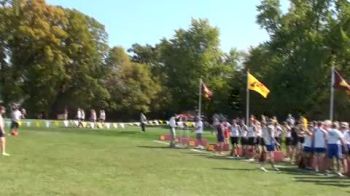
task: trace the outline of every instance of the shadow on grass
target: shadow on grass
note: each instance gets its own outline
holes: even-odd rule
[[[132,130],[124,129],[111,130],[103,129],[97,129],[77,128],[52,128],[48,129],[44,128],[32,128],[28,129],[25,129],[25,131],[32,132],[49,132],[64,133],[68,133],[90,135],[111,136],[123,136],[128,137],[128,136],[147,139],[154,139],[159,138],[159,131],[155,131],[155,132],[150,131],[146,133],[143,133],[136,128],[132,128]]]
[[[171,148],[168,146],[136,146],[139,148],[154,149],[173,149],[175,148]]]
[[[252,168],[248,169],[250,168],[214,168],[212,169],[217,170],[232,171],[255,171],[258,169],[254,168],[255,169]]]
[[[281,173],[289,175],[294,178],[295,182],[306,183],[312,183],[316,185],[325,186],[335,186],[341,188],[345,188],[350,187],[350,178],[346,177],[345,178],[341,178],[337,176],[328,176],[321,174],[317,174],[312,171],[308,170],[300,169],[295,166],[288,163],[276,163],[279,167]],[[198,153],[190,151],[191,152],[183,152],[188,154],[202,157],[210,159],[223,160],[231,161],[233,163],[238,160],[246,160],[242,158],[232,158],[225,156],[218,156],[213,154],[203,153]],[[258,169],[254,168],[213,168],[214,170],[233,171],[255,171]],[[252,162],[254,165],[258,163]]]

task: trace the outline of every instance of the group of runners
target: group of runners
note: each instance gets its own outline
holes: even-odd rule
[[[332,169],[340,176],[348,172],[347,160],[350,160],[349,152],[350,146],[350,135],[349,124],[345,122],[317,121],[309,122],[302,116],[297,122],[290,114],[283,124],[279,123],[276,118],[269,118],[262,116],[259,122],[254,116],[251,116],[247,125],[242,119],[233,119],[231,123],[224,119],[213,118],[213,126],[216,131],[218,150],[218,154],[223,154],[223,146],[230,141],[231,145],[231,150],[229,155],[238,157],[243,156],[253,161],[257,161],[261,163],[261,170],[267,171],[263,166],[266,160],[271,163],[273,169],[278,170],[274,164],[274,151],[282,151],[282,147],[285,146],[284,152],[286,156],[285,160],[298,165],[300,168],[311,169],[318,173],[321,167],[324,167],[324,162],[328,159],[324,172],[328,173]],[[334,167],[334,161],[336,161],[336,167]]]
[[[236,118],[230,121],[225,118],[215,116],[211,126],[215,133],[217,141],[216,153],[219,155],[224,155],[236,157],[246,158],[250,161],[257,161],[260,165],[260,169],[267,173],[267,169],[264,166],[266,162],[270,163],[274,170],[279,170],[274,163],[275,150],[283,152],[284,161],[290,162],[304,169],[313,170],[318,173],[323,171],[326,175],[333,170],[339,177],[349,172],[347,162],[350,161],[350,134],[349,123],[345,122],[317,121],[308,122],[305,117],[300,117],[297,121],[292,115],[288,115],[288,117],[283,123],[279,123],[276,117],[269,118],[265,116],[261,116],[259,120],[254,116],[250,117],[248,124],[242,119]],[[177,119],[174,116],[169,119],[171,141],[170,146],[175,148],[176,135],[175,128],[182,129],[186,129],[186,124],[181,118]],[[195,119],[194,129],[196,136],[197,149],[205,149],[202,141],[203,129],[203,123],[201,119],[197,117]],[[224,151],[225,144],[230,146],[230,153],[226,154]]]
[[[98,122],[103,123],[105,122],[106,118],[106,114],[105,110],[101,109],[99,112],[99,117],[97,117],[97,114],[95,109],[91,109],[90,112],[90,117],[89,119],[91,123],[93,123],[91,128],[98,127],[96,123]],[[77,126],[78,128],[83,127],[84,127],[83,121],[85,121],[86,117],[84,109],[78,107],[76,117],[78,121],[78,125]],[[89,124],[87,125],[91,126],[91,124]]]

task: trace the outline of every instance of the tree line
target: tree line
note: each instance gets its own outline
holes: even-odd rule
[[[251,112],[257,114],[276,115],[283,118],[287,113],[302,114],[312,118],[326,118],[328,114],[330,79],[330,66],[335,65],[344,76],[350,76],[349,56],[350,50],[350,6],[347,0],[291,0],[289,10],[283,14],[278,0],[263,0],[257,8],[257,23],[268,32],[271,39],[244,53],[233,48],[227,54],[220,49],[219,28],[212,26],[207,19],[192,19],[191,25],[186,29],[176,29],[172,38],[163,38],[155,45],[141,45],[136,43],[126,50],[120,46],[109,47],[107,43],[108,36],[103,25],[93,18],[73,9],[49,5],[43,0],[0,0],[0,92],[4,103],[19,102],[33,115],[46,111],[52,118],[66,108],[73,110],[78,107],[85,108],[104,108],[110,117],[121,120],[136,119],[141,111],[155,118],[167,118],[170,114],[197,110],[199,78],[201,78],[214,93],[212,100],[203,102],[203,112],[208,116],[218,112],[232,116],[244,116],[245,108],[246,70],[248,69],[269,87],[271,93],[266,100],[253,93],[251,95]],[[348,94],[336,91],[336,118],[345,119],[350,112]]]

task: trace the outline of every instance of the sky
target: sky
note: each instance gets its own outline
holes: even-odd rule
[[[231,48],[246,51],[251,47],[268,40],[269,38],[265,30],[261,29],[256,22],[256,17],[257,13],[256,6],[260,4],[260,0],[46,0],[48,4],[62,6],[66,8],[74,8],[96,19],[104,25],[109,36],[108,42],[111,47],[116,46],[121,46],[126,49],[130,48],[134,43],[138,43],[142,45],[148,44],[153,45],[159,43],[162,38],[173,38],[175,30],[181,28],[188,29],[191,23],[192,18],[197,19],[201,18],[208,19],[211,25],[219,28],[220,34],[221,49],[227,53]],[[288,9],[288,0],[281,0],[281,6],[284,11]]]

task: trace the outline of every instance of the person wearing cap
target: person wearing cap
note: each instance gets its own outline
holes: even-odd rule
[[[275,133],[275,127],[273,124],[272,120],[268,120],[267,123],[267,125],[263,125],[263,129],[262,135],[264,140],[265,146],[266,156],[266,160],[265,160],[261,160],[260,164],[260,169],[265,172],[267,172],[269,171],[264,168],[265,161],[268,160],[274,170],[279,171],[279,169],[275,166],[274,161],[274,156],[275,146],[278,145],[279,145],[275,139],[274,135]]]
[[[339,124],[334,122],[332,125],[331,121],[328,120],[325,122],[328,127],[331,123],[331,128],[328,132],[327,137],[328,146],[327,147],[328,151],[329,167],[331,169],[335,168],[334,167],[333,162],[334,157],[336,160],[336,174],[341,177],[343,177],[343,175],[340,170],[340,160],[342,156],[342,152],[341,145],[344,144],[345,144],[343,135],[339,130]]]
[[[314,127],[313,136],[313,142],[314,144],[313,149],[315,160],[315,172],[319,172],[319,168],[322,160],[324,160],[325,155],[326,151],[327,139],[327,131],[330,127],[325,125],[324,123],[320,121],[321,122],[317,122],[315,129]]]

